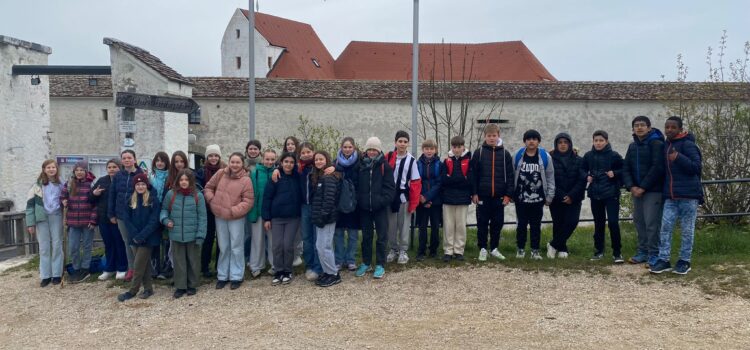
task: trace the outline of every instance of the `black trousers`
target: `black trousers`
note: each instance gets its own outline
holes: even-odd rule
[[[488,227],[489,229],[490,241],[489,250],[496,249],[499,245],[501,231],[504,224],[504,207],[502,203],[502,197],[498,198],[492,198],[479,196],[479,200],[481,204],[478,204],[476,209],[477,229],[477,238],[479,249],[483,248],[487,249]]]
[[[423,205],[419,205],[416,210],[416,219],[419,232],[419,239],[418,254],[425,255],[427,248],[427,244],[428,234],[427,236],[428,221],[431,228],[429,239],[429,254],[436,254],[440,243],[439,233],[442,211],[442,205],[432,206],[426,209]]]
[[[551,246],[558,251],[563,252],[568,252],[567,241],[576,229],[580,219],[580,214],[582,203],[580,202],[574,202],[570,204],[567,204],[559,202],[554,202],[549,207],[553,222],[553,237],[550,243]]]
[[[619,223],[619,210],[620,206],[619,197],[613,197],[601,200],[591,199],[591,208],[594,219],[594,239],[595,253],[599,254],[604,252],[605,240],[605,220],[608,225],[610,231],[611,243],[614,256],[621,255],[621,237]]]
[[[515,203],[517,218],[517,227],[516,231],[517,247],[519,249],[524,249],[527,241],[527,232],[530,232],[530,245],[532,250],[539,250],[541,234],[541,223],[543,212],[544,202],[530,204],[528,203]],[[529,231],[526,230],[528,226]]]
[[[202,274],[203,273],[209,272],[209,266],[211,262],[213,249],[214,247],[214,242],[216,238],[216,226],[215,215],[207,209],[207,231],[205,239],[202,245],[201,252],[201,261],[200,266]],[[215,264],[218,258],[219,254],[219,249],[217,244],[214,262]]]
[[[389,206],[373,212],[365,210],[360,210],[360,220],[362,227],[362,241],[361,246],[362,262],[367,265],[371,265],[372,261],[372,246],[373,242],[374,228],[377,233],[376,244],[376,265],[385,266],[386,260],[386,251],[388,240],[388,214]]]

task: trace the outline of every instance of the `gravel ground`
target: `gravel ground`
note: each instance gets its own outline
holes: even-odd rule
[[[639,276],[648,273],[640,267],[620,266],[611,274],[529,272],[495,265],[491,267],[447,269],[425,268],[387,274],[385,280],[359,279],[345,272],[343,283],[327,289],[319,288],[299,278],[287,286],[271,286],[269,276],[247,283],[237,290],[214,290],[212,285],[203,285],[196,296],[173,300],[170,287],[158,286],[152,299],[117,302],[116,295],[125,290],[105,282],[38,288],[38,275],[27,271],[6,273],[0,277],[0,348],[144,348],[215,348],[219,347],[297,349],[324,348],[339,349],[362,348],[553,348],[560,349],[627,348],[699,348],[750,349],[750,301],[735,296],[708,296],[695,286],[665,282],[645,283]]]

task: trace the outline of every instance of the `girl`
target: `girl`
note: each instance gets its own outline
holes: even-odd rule
[[[301,221],[302,255],[306,269],[305,278],[310,281],[316,281],[322,272],[322,270],[318,256],[315,251],[316,239],[316,233],[311,218],[311,199],[314,188],[312,187],[311,175],[313,168],[313,157],[315,150],[313,145],[309,142],[305,142],[300,145],[300,157],[297,170],[301,180],[303,199]]]
[[[194,173],[188,169],[181,169],[176,176],[176,182],[171,186],[172,188],[165,196],[166,201],[161,210],[160,222],[167,227],[173,252],[174,272],[175,299],[179,298],[186,294],[195,295],[199,282],[200,249],[206,235],[207,217],[204,196],[196,189]]]
[[[88,164],[84,161],[80,161],[75,164],[72,176],[63,189],[61,198],[63,206],[67,208],[66,221],[68,228],[68,256],[71,260],[74,271],[69,277],[70,283],[77,283],[85,280],[90,276],[89,267],[90,267],[94,230],[96,223],[96,210],[89,200],[92,182],[96,177],[88,171]],[[81,248],[81,241],[84,242]]]
[[[340,283],[341,279],[333,252],[333,237],[336,225],[339,191],[340,173],[335,173],[328,175],[324,175],[324,170],[332,165],[329,154],[324,151],[318,151],[314,156],[314,169],[310,175],[313,191],[311,202],[311,220],[315,227],[316,237],[316,250],[323,272],[316,282],[317,286],[328,287]]]
[[[244,234],[245,216],[253,206],[253,188],[252,183],[243,165],[244,158],[241,153],[235,152],[229,158],[229,164],[227,168],[221,169],[211,179],[206,186],[204,193],[206,199],[216,217],[217,237],[220,251],[217,264],[217,280],[216,289],[222,289],[231,281],[231,290],[238,289],[244,279]]]
[[[98,279],[103,281],[115,276],[116,279],[120,280],[124,279],[128,268],[128,263],[124,244],[117,225],[110,222],[107,217],[108,191],[112,183],[114,176],[121,170],[119,160],[115,159],[110,159],[106,165],[107,175],[98,179],[94,185],[89,198],[90,202],[96,207],[97,220],[99,231],[105,246],[106,265],[103,272]]]
[[[261,145],[260,141],[253,139],[246,144],[244,165],[246,169],[251,176],[256,167],[262,161],[261,152],[260,154]],[[245,225],[244,252],[245,261],[250,269],[251,243],[251,237],[252,235],[250,222],[246,220]],[[257,190],[257,186],[253,183],[253,188]],[[256,197],[261,198],[258,194]]]
[[[221,151],[219,145],[210,145],[205,149],[206,161],[203,167],[196,172],[196,183],[201,189],[205,188],[207,184],[219,170],[227,166],[221,159]],[[201,249],[201,272],[204,277],[209,278],[213,276],[209,269],[213,254],[214,247],[214,243],[216,236],[216,225],[215,216],[210,206],[207,206],[207,234]],[[218,259],[219,253],[217,246],[215,255]]]
[[[274,259],[274,266],[275,274],[272,284],[277,285],[281,283],[286,284],[291,283],[295,245],[295,241],[300,221],[302,201],[302,191],[295,167],[297,157],[292,153],[287,152],[282,155],[280,161],[282,170],[277,181],[269,181],[263,195],[261,216],[264,222],[264,228],[268,231],[272,231],[272,248]]]
[[[134,151],[129,149],[121,152],[121,161],[123,169],[118,172],[114,177],[110,186],[108,198],[107,213],[110,222],[117,225],[122,237],[123,242],[128,242],[128,235],[127,228],[123,220],[126,216],[129,206],[130,199],[134,190],[133,179],[138,175],[144,173],[143,170],[136,166],[136,155]],[[133,249],[126,243],[125,248],[128,264],[128,271],[124,279],[128,283],[133,277],[134,260]],[[155,190],[153,196],[157,196]]]
[[[354,271],[357,267],[355,263],[355,257],[359,235],[358,231],[360,226],[358,213],[356,210],[352,213],[339,215],[336,223],[335,240],[335,258],[336,264],[340,269],[345,267],[350,271]],[[346,137],[342,140],[335,164],[335,168],[342,176],[342,180],[351,180],[356,189],[357,183],[357,168],[359,164],[359,152],[352,137]],[[344,238],[348,232],[348,240]]]
[[[285,139],[283,147],[283,152],[281,153],[294,153],[297,159],[299,158],[300,149],[299,148],[300,142],[296,137],[292,136],[289,136]]]
[[[265,267],[266,255],[266,246],[268,245],[270,253],[272,250],[272,241],[270,233],[264,229],[262,219],[260,219],[265,189],[276,161],[276,151],[269,149],[263,153],[263,163],[256,166],[254,171],[250,175],[255,193],[256,202],[251,211],[248,213],[247,220],[251,227],[251,245],[250,258],[248,264],[252,277],[257,278]],[[271,268],[268,273],[274,275],[273,262],[273,253],[267,255]]]
[[[175,151],[172,155],[172,157],[169,163],[170,165],[166,185],[166,189],[172,189],[177,181],[177,175],[180,170],[185,169],[189,169],[188,164],[188,158],[186,154],[182,151]]]
[[[134,297],[138,292],[143,283],[144,290],[138,297],[145,300],[154,294],[149,264],[152,249],[159,246],[161,232],[158,220],[160,212],[160,202],[155,198],[156,192],[152,189],[146,174],[141,172],[133,178],[134,190],[129,199],[128,206],[124,209],[125,213],[122,221],[127,228],[128,236],[128,244],[134,248],[134,271],[130,290],[117,296],[119,301],[123,302]]]
[[[161,151],[156,153],[152,161],[151,166],[152,171],[149,176],[149,180],[153,188],[155,188],[157,193],[157,197],[160,203],[163,203],[167,191],[169,187],[169,175],[171,167],[169,157],[166,153]],[[166,279],[165,269],[169,264],[167,255],[169,244],[166,229],[162,227],[162,237],[160,246],[152,251],[151,264],[152,277],[160,279]]]
[[[35,183],[29,191],[26,209],[26,216],[27,232],[32,235],[36,234],[39,246],[41,287],[46,287],[50,282],[56,285],[61,283],[63,265],[62,244],[62,236],[63,224],[60,198],[63,188],[58,172],[58,166],[55,160],[45,160],[42,164],[42,170]]]

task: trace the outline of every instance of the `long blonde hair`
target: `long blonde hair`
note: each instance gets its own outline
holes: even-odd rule
[[[130,208],[132,209],[136,209],[137,207],[137,203],[138,195],[137,191],[134,190],[134,191],[131,196],[130,201]],[[146,207],[151,206],[150,197],[150,191],[147,190],[143,195],[143,205]]]

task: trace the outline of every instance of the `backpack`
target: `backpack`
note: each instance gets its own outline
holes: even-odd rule
[[[549,162],[548,158],[548,154],[545,149],[540,147],[539,149],[538,147],[538,153],[542,159],[543,165],[545,170],[546,170]],[[522,147],[515,155],[514,166],[515,167],[517,168],[522,158],[524,153],[525,153],[526,147]]]
[[[469,158],[465,158],[460,161],[461,171],[464,177],[467,177],[468,173],[469,166],[470,160]],[[452,158],[447,158],[445,162],[446,163],[447,173],[449,176],[452,175],[453,171],[453,166],[454,166]]]
[[[353,183],[351,179],[347,178],[343,178],[340,182],[339,200],[338,207],[338,211],[345,214],[355,212],[357,205],[356,194],[356,190]]]
[[[173,194],[171,198],[170,203],[168,206],[168,210],[171,212],[173,204],[174,204],[176,197],[177,192],[173,190],[172,192]],[[192,191],[194,192],[192,194],[195,201],[196,207],[199,203],[199,200],[196,191]]]

